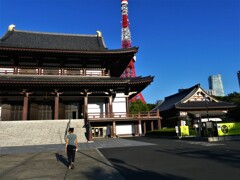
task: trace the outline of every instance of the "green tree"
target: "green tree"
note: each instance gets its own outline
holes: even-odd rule
[[[147,104],[148,108],[150,111],[156,107],[158,105],[156,104]]]
[[[135,102],[131,102],[129,108],[129,112],[131,113],[135,113],[136,115],[136,113],[149,111],[149,108],[147,104],[142,102],[141,100],[136,100]]]
[[[233,108],[228,111],[228,118],[233,120],[236,121],[240,122],[240,93],[234,92],[232,93],[231,93],[226,96],[221,97],[219,96],[216,97],[218,100],[228,102],[233,103],[238,107]]]

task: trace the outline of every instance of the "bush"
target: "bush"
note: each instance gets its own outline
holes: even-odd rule
[[[190,128],[189,131],[189,135],[191,136],[195,136],[196,134],[196,133],[194,128]]]
[[[175,128],[166,128],[162,129],[153,131],[149,131],[145,134],[148,135],[163,136],[177,136],[177,134]],[[189,134],[190,136],[194,136],[196,135],[195,133],[195,129],[191,128],[189,130]]]
[[[145,134],[147,135],[151,135],[162,136],[177,136],[177,134],[175,128],[165,128],[163,129],[151,131],[149,131]]]

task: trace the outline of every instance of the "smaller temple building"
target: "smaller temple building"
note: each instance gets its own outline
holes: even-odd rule
[[[231,103],[225,102],[220,101],[215,98],[211,96],[198,84],[194,86],[187,89],[184,89],[177,93],[167,97],[165,99],[161,104],[154,109],[154,111],[158,109],[161,113],[162,121],[162,127],[171,127],[178,126],[182,125],[182,126],[186,125],[198,126],[199,122],[204,126],[213,126],[214,122],[221,121],[226,118],[227,113],[229,109],[235,107],[235,105]]]

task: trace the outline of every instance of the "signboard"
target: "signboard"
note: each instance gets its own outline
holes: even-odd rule
[[[187,126],[180,126],[181,134],[181,136],[189,136],[189,127]]]
[[[178,126],[175,126],[176,133],[178,134],[179,133],[179,129]]]
[[[240,135],[240,123],[218,123],[217,125],[218,135],[221,136],[236,135]]]

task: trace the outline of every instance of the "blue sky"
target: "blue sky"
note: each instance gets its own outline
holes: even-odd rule
[[[239,87],[237,79],[237,71],[240,70],[240,0],[140,0],[129,0],[129,13],[130,27],[132,38],[132,45],[140,47],[135,65],[137,75],[146,76],[150,75],[155,76],[154,82],[142,92],[147,103],[154,103],[158,100],[175,93],[181,88],[188,88],[199,83],[206,91],[208,88],[208,79],[209,75],[221,74],[222,76],[225,93],[239,92]],[[109,49],[116,49],[121,48],[121,11],[120,0],[0,0],[0,36],[2,37],[6,31],[9,24],[16,24],[16,29],[21,30],[78,34],[96,34],[96,30],[102,31],[106,44]]]

